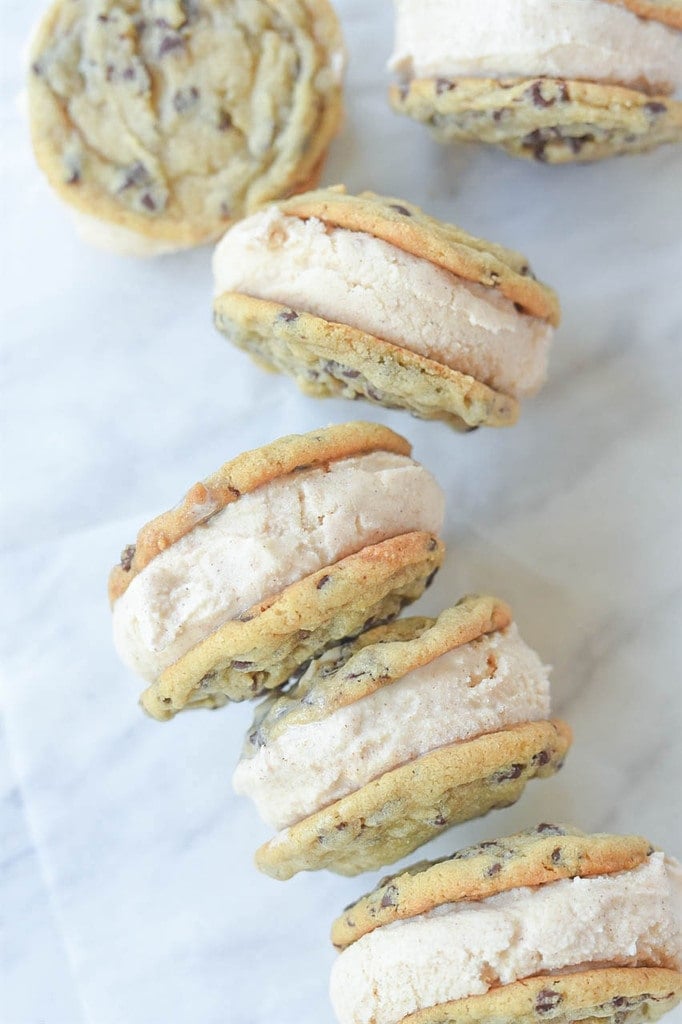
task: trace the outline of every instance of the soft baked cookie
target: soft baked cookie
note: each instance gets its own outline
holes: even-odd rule
[[[291,374],[307,394],[363,397],[383,406],[404,408],[420,417],[444,420],[459,429],[512,424],[518,416],[518,400],[537,391],[544,382],[552,330],[560,318],[556,294],[534,278],[527,260],[519,254],[471,236],[455,226],[438,221],[406,201],[365,192],[355,197],[340,186],[300,195],[259,212],[230,229],[214,252],[215,323],[233,342],[269,366]]]
[[[405,439],[378,424],[357,422],[287,437],[236,457],[203,482],[195,485],[179,505],[145,525],[109,576],[115,646],[124,661],[151,684],[142,696],[143,707],[157,719],[169,718],[186,706],[213,706],[254,697],[285,682],[307,662],[341,639],[357,634],[366,626],[395,616],[404,605],[418,598],[442,562],[444,549],[437,536],[443,520],[444,496],[430,473],[410,458],[411,447]]]
[[[252,797],[263,818],[279,832],[255,854],[258,867],[275,878],[286,879],[299,871],[326,868],[348,876],[392,863],[452,825],[517,801],[530,778],[550,776],[561,766],[572,737],[565,723],[549,720],[550,702],[547,669],[520,637],[508,607],[492,597],[469,596],[434,619],[411,618],[378,627],[316,659],[291,691],[268,698],[258,709],[233,780],[236,791]]]
[[[340,1024],[539,1024],[543,1021],[633,1024],[657,1019],[682,998],[682,866],[637,836],[587,835],[571,827],[542,824],[533,830],[469,847],[437,862],[424,861],[382,880],[375,890],[346,909],[332,926],[332,939],[341,952],[332,970],[331,997]]]
[[[261,204],[316,184],[329,143],[339,127],[342,110],[343,43],[337,18],[328,0],[238,0],[56,0],[42,20],[32,47],[28,94],[35,156],[53,188],[78,211],[85,235],[106,246],[141,255],[208,243],[221,235],[228,224]]]
[[[390,64],[401,78],[390,93],[393,109],[428,125],[439,141],[477,141],[501,146],[513,155],[551,163],[594,160],[622,153],[643,151],[668,142],[682,141],[682,102],[671,97],[682,88],[682,5],[676,0],[502,0],[466,0],[455,5],[443,0],[433,0],[426,19],[417,0],[396,0],[396,47]]]

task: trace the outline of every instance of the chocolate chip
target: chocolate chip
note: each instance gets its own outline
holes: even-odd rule
[[[647,113],[654,115],[664,113],[667,111],[667,107],[664,103],[657,101],[650,101],[644,105],[644,108]]]
[[[525,136],[523,141],[523,145],[532,150],[532,154],[535,159],[540,162],[546,162],[545,150],[549,140],[540,129],[537,129]]]
[[[141,204],[148,210],[153,213],[157,208],[156,203],[151,194],[147,192],[143,194],[140,200]]]
[[[516,302],[514,302],[514,307],[517,312],[522,313],[524,312],[524,308],[520,303]]]
[[[505,781],[518,779],[521,775],[526,765],[521,763],[514,763],[507,768],[495,774],[493,778],[495,782],[500,783]]]
[[[427,578],[425,584],[425,589],[429,588],[433,582],[439,570],[436,568]]]
[[[127,66],[122,73],[122,78],[127,81],[132,81],[135,77],[135,69],[131,66]]]
[[[121,567],[124,572],[129,572],[132,564],[136,549],[136,545],[128,545],[123,550],[120,557],[120,563]]]
[[[402,215],[408,217],[412,217],[412,212],[405,207],[399,204],[389,204],[389,208],[394,210]]]
[[[611,1001],[611,1005],[616,1008],[622,1007],[627,1005],[627,999],[621,995],[620,997],[616,997]]]
[[[43,69],[40,61],[36,61],[31,65],[31,69],[32,73],[39,77],[43,74]]]
[[[536,107],[545,108],[553,106],[557,101],[566,102],[570,99],[567,86],[565,82],[560,82],[557,95],[546,95],[543,91],[543,86],[552,90],[552,84],[541,80],[536,80],[530,88],[529,93],[533,103]]]
[[[172,699],[169,697],[163,697],[162,699],[162,703],[168,705],[172,703]]]
[[[248,738],[251,745],[259,749],[266,745],[266,741],[260,728],[258,728],[249,734]]]
[[[68,175],[65,179],[65,183],[69,185],[78,184],[81,180],[81,175],[80,166],[74,163],[68,167]]]
[[[566,835],[566,831],[559,826],[547,823],[541,823],[537,826],[535,831],[539,834],[553,835],[562,836]]]
[[[554,97],[547,99],[542,92],[542,87],[543,83],[540,81],[535,81],[530,88],[529,93],[533,103],[537,107],[544,108],[552,106],[556,101]]]
[[[556,847],[551,854],[551,859],[552,863],[556,864],[560,862],[562,854],[562,851],[560,847]]]
[[[572,136],[564,140],[574,155],[578,154],[586,142],[590,141],[590,136],[586,136],[576,137]]]
[[[158,53],[160,59],[169,53],[185,48],[185,41],[182,35],[178,33],[173,33],[166,36],[162,39]]]
[[[454,90],[457,83],[445,78],[437,78],[435,84],[435,89],[437,94],[440,95],[445,92]]]
[[[537,994],[535,1002],[535,1011],[539,1014],[545,1014],[550,1012],[557,1008],[563,998],[561,994],[548,989],[543,989]]]
[[[398,890],[396,886],[390,884],[382,897],[380,905],[383,908],[393,907],[397,905]]]
[[[331,577],[328,575],[324,575],[317,581],[316,585],[316,589],[320,590],[327,585],[330,581]]]
[[[335,826],[336,830],[338,831],[342,831],[346,829],[348,823],[346,822],[341,822]]]
[[[346,367],[341,367],[341,375],[348,379],[357,379],[360,375],[360,371]]]
[[[224,109],[220,111],[218,123],[217,127],[219,132],[228,132],[233,126],[233,121],[229,112]]]
[[[195,107],[198,101],[200,93],[196,86],[189,87],[177,90],[173,98],[173,106],[176,112],[182,114],[186,113],[194,107]]]
[[[250,670],[253,666],[253,662],[249,661],[241,660],[233,660],[230,665],[231,668],[237,671],[246,671]]]
[[[107,15],[103,14],[99,14],[98,16],[97,14],[97,20],[102,23],[106,23],[109,21],[109,17]]]
[[[493,120],[496,122],[500,122],[505,114],[505,110],[498,109],[493,112]]]
[[[489,877],[493,877],[500,873],[502,866],[500,863],[496,862],[487,869],[486,874]]]
[[[285,322],[292,322],[296,321],[299,317],[298,313],[290,309],[282,311],[278,316],[278,319]]]
[[[427,546],[427,550],[433,552],[438,546],[438,541],[432,537],[429,541]]]
[[[550,760],[550,751],[544,750],[533,756],[532,761],[533,765],[540,766],[546,765]]]
[[[124,168],[122,181],[118,189],[120,193],[132,187],[137,187],[151,183],[151,178],[147,169],[142,162],[136,161],[128,167]]]

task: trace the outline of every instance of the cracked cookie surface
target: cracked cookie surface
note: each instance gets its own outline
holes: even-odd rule
[[[313,4],[305,0],[238,0],[80,0],[57,0],[42,20],[32,48],[29,97],[33,142],[38,162],[61,197],[87,215],[166,246],[186,247],[218,238],[230,222],[261,203],[311,186],[317,179],[326,150],[340,123],[343,46],[337,18],[326,0]]]
[[[629,870],[644,862],[653,850],[650,843],[642,837],[604,834],[587,834],[571,826],[545,823],[523,832],[467,847],[439,860],[417,862],[399,873],[385,877],[374,890],[351,904],[333,924],[331,934],[334,945],[340,950],[377,928],[395,921],[426,913],[438,905],[466,900],[478,901],[511,888],[540,885],[563,878],[584,877]]]
[[[455,429],[464,432],[483,426],[511,426],[519,416],[519,402],[513,398],[497,392],[474,378],[345,324],[332,323],[308,313],[294,311],[283,305],[235,293],[226,293],[216,298],[214,308],[216,327],[236,345],[269,369],[275,369],[293,377],[303,392],[314,397],[362,398],[381,407],[406,409],[419,418],[443,421]]]
[[[391,104],[395,110],[429,126],[439,141],[481,142],[500,146],[512,155],[547,163],[587,162],[621,154],[645,151],[662,144],[682,141],[682,103],[667,96],[652,96],[634,89],[614,85],[538,77],[529,79],[448,78],[416,79],[402,86],[393,86],[390,93]]]
[[[300,871],[326,868],[342,875],[354,875],[392,863],[456,823],[484,815],[493,808],[510,806],[520,797],[529,778],[552,776],[561,766],[572,739],[569,727],[559,720],[523,724],[441,748],[386,773],[356,791],[283,831],[256,852],[256,864],[263,872],[284,881]]]

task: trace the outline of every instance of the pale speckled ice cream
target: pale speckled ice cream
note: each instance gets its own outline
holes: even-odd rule
[[[545,76],[649,87],[653,91],[682,91],[682,33],[658,23],[641,19],[629,10],[597,0],[457,0],[396,0],[396,38],[391,67],[406,77],[514,77]]]
[[[243,496],[161,552],[135,577],[113,607],[114,642],[123,661],[144,678],[153,681],[167,667],[223,624],[258,602],[283,590],[287,586],[369,545],[415,530],[438,533],[443,522],[444,496],[430,473],[407,456],[380,451],[331,462],[327,468],[315,468],[280,477]]]
[[[442,905],[427,913],[383,926],[359,939],[340,954],[331,972],[331,999],[340,1024],[395,1024],[416,1010],[486,992],[491,988],[532,976],[598,966],[654,966],[682,970],[682,870],[678,862],[654,852],[646,862],[629,871],[586,878],[563,879],[534,888],[512,889],[479,901]]]
[[[535,393],[544,383],[553,329],[546,321],[520,312],[512,301],[490,288],[462,279],[454,274],[370,234],[326,225],[313,217],[306,220],[282,214],[276,206],[245,219],[230,229],[216,248],[213,263],[216,295],[237,291],[255,298],[278,302],[334,322],[346,324],[469,375],[503,393],[518,397]]]
[[[437,748],[523,722],[547,719],[550,706],[548,672],[536,654],[524,643],[515,625],[454,649],[396,681],[316,722],[291,726],[237,766],[234,777],[235,790],[253,799],[262,817],[276,829],[285,828],[354,791],[385,772]]]

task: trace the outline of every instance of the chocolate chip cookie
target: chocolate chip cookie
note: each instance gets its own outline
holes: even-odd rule
[[[329,142],[338,129],[342,108],[343,45],[338,21],[328,0],[280,0],[275,5],[261,0],[135,0],[56,0],[42,21],[32,46],[29,86],[31,126],[36,157],[54,190],[81,215],[81,223],[94,242],[137,253],[153,253],[202,244],[219,237],[229,224],[263,202],[309,187],[317,181]]]

